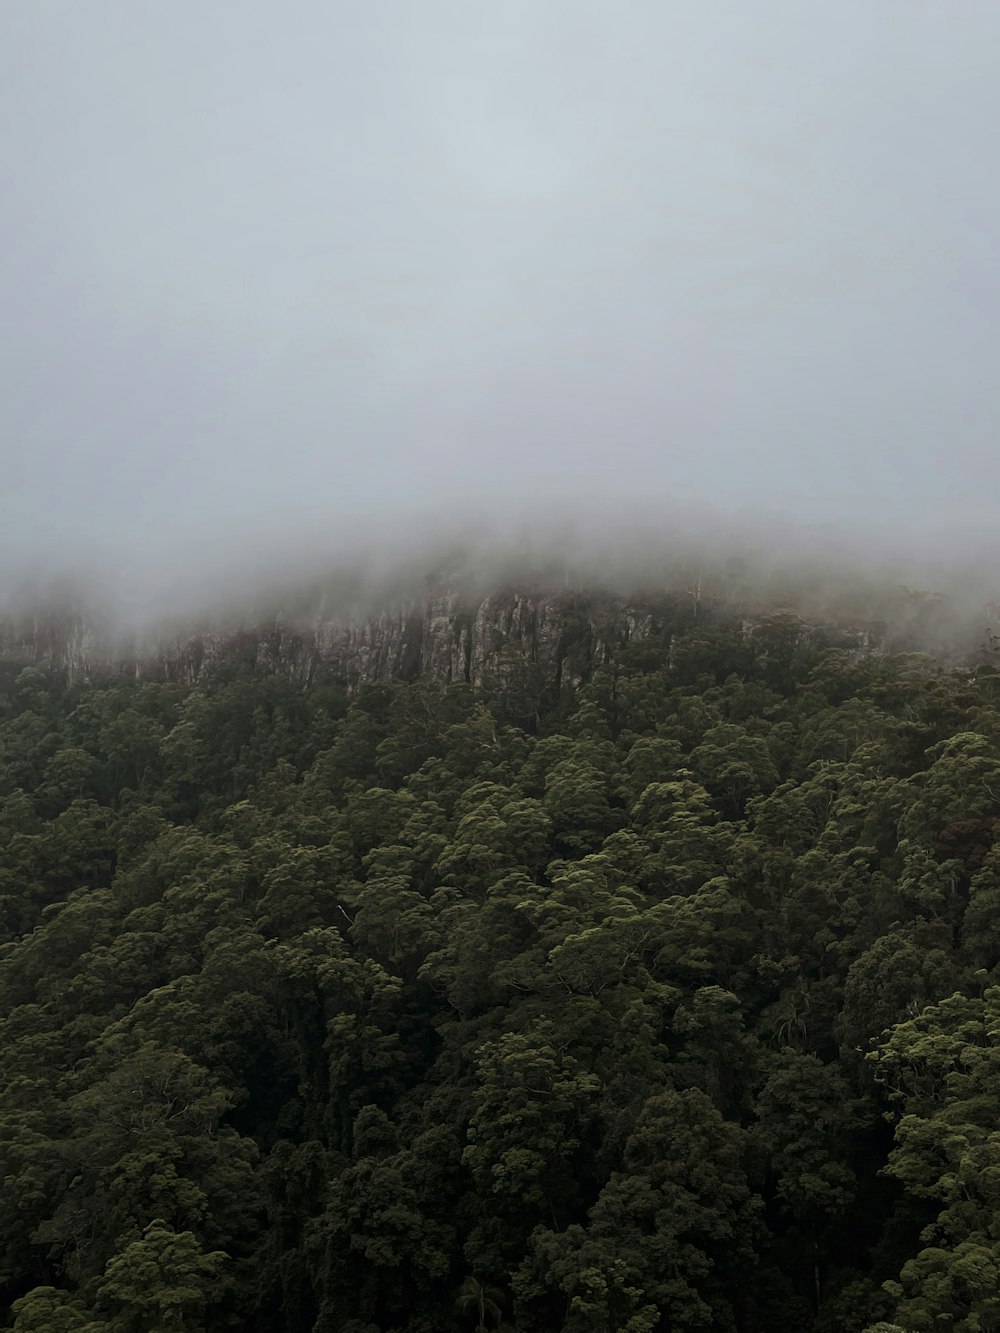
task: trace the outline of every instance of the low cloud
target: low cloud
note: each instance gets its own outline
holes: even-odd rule
[[[1000,36],[1000,8],[846,3],[807,9],[794,0],[610,7],[561,0],[474,8],[455,0],[361,6],[300,0],[279,12],[262,0],[199,9],[98,0],[84,11],[29,4],[5,12],[0,75],[0,144],[12,183],[0,210],[0,582],[8,588],[58,575],[98,585],[133,617],[175,613],[350,568],[371,588],[418,575],[448,549],[489,577],[518,559],[618,582],[654,577],[679,560],[739,555],[764,568],[836,567],[845,576],[963,587],[991,580],[994,500],[1000,481],[1000,383],[995,372],[998,204],[991,135],[1000,107],[992,53]]]

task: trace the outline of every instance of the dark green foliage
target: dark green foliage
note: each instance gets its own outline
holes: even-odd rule
[[[1000,1329],[1000,717],[994,673],[947,672],[919,656],[860,660],[815,644],[794,617],[775,617],[749,632],[710,623],[629,643],[591,674],[588,617],[566,632],[555,682],[512,640],[484,687],[377,681],[348,696],[334,681],[304,689],[264,669],[252,642],[193,686],[126,683],[71,689],[34,668],[2,675],[0,730],[0,1308],[18,1333],[138,1333],[230,1329],[251,1333],[551,1333],[842,1333]]]

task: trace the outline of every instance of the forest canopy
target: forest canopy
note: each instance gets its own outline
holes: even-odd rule
[[[1000,1329],[1000,675],[992,666],[949,670],[923,655],[861,656],[782,633],[690,624],[658,641],[630,643],[582,683],[544,681],[514,648],[504,689],[380,680],[349,692],[331,669],[305,687],[239,659],[217,662],[195,683],[72,681],[32,666],[0,663],[0,1305],[16,1333],[147,1333],[225,1329],[257,1333],[436,1333],[504,1329],[525,1333],[887,1333]]]

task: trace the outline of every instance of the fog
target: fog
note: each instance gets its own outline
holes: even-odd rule
[[[503,5],[454,0],[287,0],[170,0],[12,0],[0,12],[0,303],[0,561],[8,583],[30,571],[94,572],[130,605],[169,607],[319,568],[409,566],[543,551],[546,562],[639,565],[655,544],[781,554],[922,578],[949,563],[992,576],[994,504],[1000,482],[996,126],[1000,119],[1000,7],[991,0],[837,0],[506,0]]]

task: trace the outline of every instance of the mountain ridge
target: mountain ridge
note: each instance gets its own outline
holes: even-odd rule
[[[510,581],[482,594],[431,576],[422,595],[400,597],[382,610],[329,606],[324,595],[294,610],[255,610],[154,623],[140,629],[117,625],[111,615],[66,597],[21,606],[0,617],[0,659],[62,673],[70,682],[128,678],[195,683],[216,667],[236,659],[258,671],[279,673],[306,687],[319,676],[336,679],[351,690],[367,682],[384,679],[464,682],[481,687],[501,687],[513,669],[529,670],[546,686],[583,683],[630,644],[649,641],[668,653],[675,637],[704,628],[736,630],[744,640],[763,642],[779,626],[784,637],[842,649],[857,657],[896,651],[926,651],[948,665],[972,664],[991,657],[992,631],[976,631],[968,617],[930,594],[897,590],[896,605],[845,610],[789,598],[742,597],[699,581],[689,587],[648,589],[627,594],[600,587],[560,588],[533,580]]]

